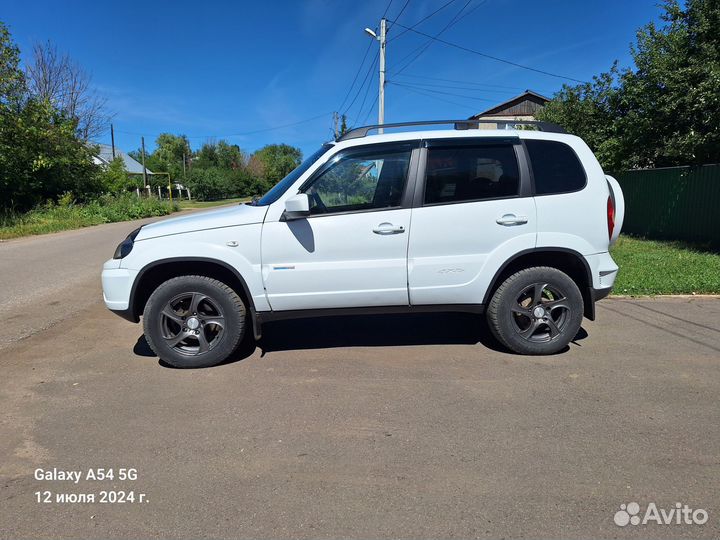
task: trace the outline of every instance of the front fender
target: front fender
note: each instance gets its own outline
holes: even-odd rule
[[[146,268],[168,260],[181,263],[183,259],[194,260],[216,261],[230,267],[240,276],[247,286],[247,291],[257,311],[265,311],[270,309],[263,287],[261,274],[260,243],[261,224],[247,225],[185,233],[136,241],[130,254],[121,261],[120,267],[136,271],[140,274]]]

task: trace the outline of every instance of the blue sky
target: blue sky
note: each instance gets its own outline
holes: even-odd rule
[[[282,142],[298,146],[307,154],[331,136],[331,111],[346,109],[357,93],[357,98],[348,111],[349,124],[376,123],[377,69],[371,71],[365,86],[358,91],[378,47],[362,30],[376,27],[390,0],[229,1],[225,2],[154,1],[96,2],[36,0],[4,0],[0,20],[6,23],[25,56],[34,42],[51,40],[92,74],[94,83],[115,116],[116,145],[125,150],[138,148],[142,134],[150,150],[159,132],[186,133],[196,148],[209,138],[224,138],[250,152],[268,143]],[[608,69],[615,58],[629,66],[629,47],[637,28],[658,17],[657,0],[606,0],[602,1],[456,0],[416,28],[433,36],[458,15],[467,15],[440,35],[444,40],[534,68],[582,80]],[[399,33],[439,8],[449,0],[411,0],[400,15],[406,0],[392,0],[386,16],[400,24],[390,29],[387,53],[386,122],[439,118],[465,118],[528,89],[550,96],[568,81],[505,64],[435,42],[399,74],[403,59],[428,40],[412,32]],[[342,109],[343,102],[370,42],[371,48],[356,83]],[[315,118],[311,121],[270,131],[253,132]],[[97,142],[109,142],[109,132]]]

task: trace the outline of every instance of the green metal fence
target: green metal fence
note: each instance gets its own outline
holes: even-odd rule
[[[680,240],[705,243],[720,247],[720,164],[710,165],[624,171],[613,175],[619,182],[622,187],[626,203],[626,212],[623,227],[623,232],[655,239]]]

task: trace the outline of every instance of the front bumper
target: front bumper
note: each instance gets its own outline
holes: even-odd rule
[[[136,323],[138,319],[131,308],[130,301],[133,285],[138,272],[134,270],[124,268],[120,268],[120,260],[109,259],[103,266],[102,279],[103,297],[106,307],[124,318]]]

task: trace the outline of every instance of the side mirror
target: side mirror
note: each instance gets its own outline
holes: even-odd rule
[[[284,214],[285,220],[301,219],[309,215],[310,211],[310,206],[308,194],[301,193],[291,197],[285,201],[285,210]]]

